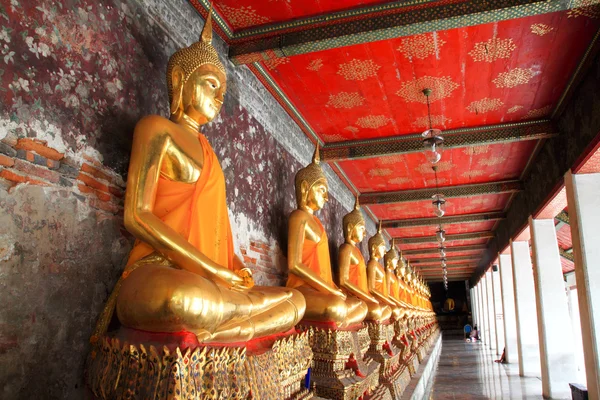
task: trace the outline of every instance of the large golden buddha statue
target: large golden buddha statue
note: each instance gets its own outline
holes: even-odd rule
[[[377,233],[369,239],[368,244],[370,256],[367,266],[369,292],[379,301],[381,305],[388,305],[395,316],[397,316],[400,311],[396,311],[399,305],[390,298],[386,273],[380,262],[384,256],[386,251],[386,244],[381,229],[381,220],[378,227]]]
[[[137,239],[122,277],[118,282],[99,321],[96,337],[104,333],[115,308],[122,326],[142,331],[167,333],[186,331],[195,334],[199,342],[240,342],[290,330],[304,316],[305,302],[299,291],[288,288],[254,286],[251,273],[234,253],[232,233],[228,216],[224,175],[216,155],[208,141],[200,132],[201,127],[214,119],[222,108],[227,82],[226,71],[211,43],[212,37],[210,13],[199,41],[174,53],[168,62],[167,77],[171,116],[170,120],[156,115],[144,117],[135,127],[126,193],[124,217],[125,226]]]
[[[360,250],[356,245],[364,239],[365,233],[365,222],[360,209],[359,201],[357,195],[354,209],[343,217],[343,226],[345,242],[340,246],[338,258],[339,276],[339,283],[342,288],[349,296],[353,296],[361,300],[367,305],[368,311],[365,320],[383,321],[388,319],[391,314],[391,309],[385,304],[380,304],[376,298],[369,291],[367,275],[367,267],[363,256]]]
[[[346,328],[362,322],[367,313],[367,305],[357,297],[346,295],[333,281],[327,233],[318,218],[314,215],[316,211],[322,209],[328,200],[328,183],[320,165],[319,148],[317,143],[312,163],[297,172],[295,179],[295,189],[298,208],[292,212],[289,218],[288,243],[288,257],[289,275],[287,284],[288,288],[295,288],[303,294],[306,300],[305,321],[330,324],[335,328]]]

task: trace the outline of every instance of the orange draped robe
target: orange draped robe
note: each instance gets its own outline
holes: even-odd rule
[[[305,265],[315,273],[328,284],[335,287],[332,277],[332,275],[328,240],[326,232],[323,226],[317,217],[313,215],[314,220],[315,220],[320,228],[321,233],[319,242],[315,242],[309,239],[305,239],[302,251],[302,263]],[[296,288],[306,284],[306,282],[298,277],[294,273],[289,273],[287,284],[286,286],[290,288]]]
[[[350,264],[349,277],[349,281],[355,286],[367,293],[369,292],[368,288],[367,273],[367,269],[365,261],[363,256],[360,250],[356,246],[352,250],[352,254],[357,258],[358,264]]]
[[[375,284],[374,286],[377,291],[385,296],[389,296],[389,292],[387,282],[387,272],[381,265],[378,261],[374,261],[376,262],[376,268],[379,270],[381,277],[382,275],[381,279],[375,279]]]
[[[171,181],[161,175],[158,180],[153,213],[172,229],[187,239],[190,243],[214,262],[226,268],[233,270],[234,260],[233,241],[226,200],[225,178],[219,162],[214,151],[205,137],[199,133],[199,140],[202,146],[204,158],[204,164],[198,181],[194,183],[186,183]],[[130,255],[125,271],[132,268],[136,262],[155,252],[154,248],[137,239]]]
[[[389,281],[390,292],[390,296],[398,300],[402,300],[401,296],[400,295],[400,288],[398,280],[394,272],[389,272],[388,270],[387,275],[387,277]]]

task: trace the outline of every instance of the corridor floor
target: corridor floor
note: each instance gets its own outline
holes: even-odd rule
[[[542,399],[542,390],[541,379],[532,377],[520,378],[518,372],[518,364],[504,364],[495,363],[494,360],[499,358],[494,351],[479,343],[467,343],[459,339],[443,340],[441,353],[438,366],[434,376],[433,386],[429,398],[436,400],[459,399]]]

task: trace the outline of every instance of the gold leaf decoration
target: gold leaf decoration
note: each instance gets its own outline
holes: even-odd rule
[[[424,59],[436,53],[436,51],[446,43],[444,40],[438,38],[433,34],[419,34],[402,40],[401,45],[397,50],[401,52],[406,58],[411,59],[413,58]]]
[[[443,115],[431,115],[431,123],[433,127],[438,126],[443,126],[447,123],[451,123],[451,119],[447,118]],[[415,119],[412,125],[418,127],[429,128],[429,120],[428,116],[423,116]]]
[[[382,157],[377,161],[381,164],[387,165],[399,163],[403,161],[403,159],[401,155],[397,155],[384,156]]]
[[[320,70],[323,66],[323,60],[321,59],[315,59],[311,61],[307,67],[308,70],[315,71],[315,72]]]
[[[521,119],[529,119],[545,117],[550,112],[552,107],[548,105],[541,108],[529,110],[525,116]]]
[[[464,154],[469,156],[473,155],[477,155],[484,154],[490,151],[490,146],[488,145],[484,145],[480,146],[466,147],[463,151]]]
[[[366,128],[376,129],[384,126],[388,124],[390,120],[389,118],[383,115],[367,115],[369,116],[362,117],[357,119],[356,123],[359,127]]]
[[[509,71],[501,73],[492,81],[496,86],[498,88],[511,88],[519,85],[526,84],[530,81],[532,77],[536,75],[535,71],[528,69],[519,68],[515,68]]]
[[[401,185],[410,182],[410,179],[406,177],[395,177],[397,178],[393,178],[388,181],[389,184],[397,185]]]
[[[338,142],[348,140],[348,139],[343,136],[339,134],[322,134],[321,137],[327,142]]]
[[[437,181],[434,179],[430,179],[425,181],[426,186],[431,186],[435,187],[437,185],[441,185],[446,183],[448,179],[444,178],[438,178]]]
[[[377,72],[380,68],[380,66],[376,64],[371,60],[360,60],[354,59],[347,63],[340,64],[338,69],[337,74],[343,76],[347,80],[355,80],[362,81],[368,78],[376,76]]]
[[[535,23],[530,26],[531,32],[539,36],[543,36],[549,33],[554,30],[554,28],[548,25],[541,23]]]
[[[326,106],[330,106],[336,108],[344,108],[348,109],[362,105],[364,102],[364,98],[357,92],[350,93],[348,92],[341,92],[337,94],[330,94],[329,100]]]
[[[449,161],[441,161],[436,164],[437,170],[438,173],[448,171],[452,169],[453,168],[453,164]],[[433,174],[434,172],[431,165],[428,163],[424,163],[415,168],[415,171],[424,174],[429,174],[429,173]]]
[[[482,170],[470,170],[461,174],[462,177],[469,178],[477,177],[482,176],[486,174],[486,172]]]
[[[431,93],[429,97],[429,102],[434,102],[441,99],[449,97],[453,91],[459,87],[459,84],[455,83],[450,76],[441,77],[424,76],[408,82],[403,82],[400,90],[396,94],[401,97],[407,102],[418,102],[426,104],[427,100],[426,96],[422,92],[425,88],[431,89]]]
[[[499,99],[495,99],[486,98],[472,102],[466,107],[468,111],[476,114],[485,113],[491,111],[495,111],[499,109],[504,103]]]
[[[573,9],[569,10],[567,14],[568,18],[576,18],[580,16],[584,16],[589,18],[596,19],[600,18],[600,5],[598,0],[573,0],[572,5]]]
[[[517,105],[510,107],[507,111],[507,113],[514,113],[524,108],[522,105]]]
[[[348,126],[343,130],[347,130],[353,133],[355,133],[359,132],[359,129],[353,126]]]
[[[271,21],[269,18],[257,14],[255,10],[250,6],[243,6],[239,8],[227,6],[228,5],[218,5],[219,8],[222,12],[226,20],[235,28],[241,28],[265,24]]]
[[[506,157],[493,156],[491,157],[485,158],[478,161],[481,165],[489,166],[493,166],[502,164],[502,163],[506,162]]]
[[[387,168],[377,168],[369,170],[368,175],[371,177],[382,177],[391,175],[393,171],[391,169]]]
[[[277,57],[279,58],[274,58],[264,61],[264,64],[270,69],[274,69],[280,65],[289,63],[290,59],[287,57]]]
[[[516,46],[511,38],[506,39],[492,38],[484,42],[476,43],[473,49],[468,54],[472,57],[475,62],[492,62],[498,59],[505,59],[510,57],[512,53],[516,48]]]

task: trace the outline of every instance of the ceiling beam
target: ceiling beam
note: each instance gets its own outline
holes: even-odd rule
[[[483,251],[488,247],[485,245],[467,245],[465,246],[455,246],[445,247],[445,251],[446,253],[466,251]],[[435,248],[417,249],[406,250],[402,251],[403,256],[421,255],[432,254],[439,254],[439,248]]]
[[[478,183],[470,185],[448,186],[438,189],[434,188],[428,189],[404,190],[393,192],[377,192],[361,194],[359,198],[360,204],[364,205],[377,204],[383,204],[406,203],[416,201],[430,201],[433,195],[443,191],[445,199],[451,199],[461,197],[473,197],[491,194],[514,193],[523,190],[523,182],[512,180],[514,181],[507,181],[483,183]]]
[[[475,232],[477,233],[472,233],[449,235],[446,236],[446,242],[450,241],[474,239],[491,238],[495,236],[493,232]],[[397,244],[409,244],[422,243],[437,242],[436,236],[424,236],[426,237],[403,238],[394,238]]]
[[[358,8],[306,18],[234,31],[228,57],[237,65],[342,47],[454,28],[484,24],[516,18],[561,11],[572,7],[574,2],[562,0],[511,0],[495,1],[465,0],[458,2],[436,2],[418,0],[409,2],[400,1],[367,7]]]
[[[447,266],[447,270],[450,272],[451,271],[463,271],[472,270],[476,268],[476,265],[472,266],[473,265],[459,265],[457,266]],[[419,272],[426,271],[442,271],[441,267],[442,266],[439,265],[435,266],[429,266],[421,267],[423,266],[418,267],[417,271]]]
[[[549,120],[534,121],[448,130],[443,132],[445,149],[452,149],[486,145],[545,139],[554,137],[559,133]],[[387,138],[339,142],[325,145],[321,150],[321,159],[328,162],[361,159],[403,154],[418,153],[423,151],[422,137],[420,133],[411,135],[401,135]]]
[[[500,220],[506,218],[506,214],[502,212],[491,212],[487,213],[483,213],[463,215],[441,217],[395,220],[382,220],[382,228],[402,228],[407,227],[428,226],[447,225],[465,223],[482,222]]]
[[[468,197],[474,197],[484,195],[493,194],[514,193],[523,190],[523,186],[522,182],[515,180],[505,181],[475,184],[443,187],[439,189],[434,188],[388,192],[377,192],[362,194],[359,196],[359,200],[362,205],[381,204],[386,204],[432,200],[432,196],[442,191],[446,199]]]
[[[449,257],[451,258],[446,257],[446,261],[448,265],[452,265],[449,263],[463,261],[476,263],[482,257],[476,257],[463,256],[459,257]],[[409,260],[412,267],[413,266],[437,265],[441,264],[440,263],[440,259],[422,259],[420,260]]]

